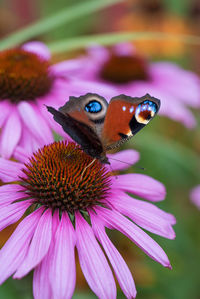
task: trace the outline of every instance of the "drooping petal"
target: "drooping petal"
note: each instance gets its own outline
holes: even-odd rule
[[[36,151],[42,146],[43,146],[43,141],[42,141],[34,136],[33,135],[25,125],[24,127],[19,145],[19,147],[23,148],[23,151],[25,151],[27,155],[27,157],[31,157],[29,156],[33,154],[32,153]],[[25,161],[22,156],[22,154],[18,148],[18,146],[17,146],[13,154],[13,155],[17,160],[25,162],[23,161]]]
[[[48,48],[44,43],[37,41],[31,41],[33,42],[29,42],[23,45],[22,48],[23,49],[26,51],[33,53],[34,53],[42,58],[46,60],[50,60],[51,56],[51,54]]]
[[[129,192],[146,199],[149,200],[156,202],[164,199],[166,194],[165,188],[163,184],[156,180],[146,175],[140,174],[123,174],[125,175],[120,175],[117,180],[115,179],[112,180],[114,188],[123,190]]]
[[[139,159],[139,154],[137,151],[133,150],[124,150],[115,154],[109,155],[107,155],[109,160],[110,161],[112,170],[122,170],[127,168],[131,166],[136,163]],[[109,169],[109,166],[108,167]]]
[[[43,209],[40,208],[28,216],[19,224],[14,232],[8,240],[3,247],[0,252],[0,283],[2,283],[11,275],[15,272],[24,259],[29,247],[30,241],[34,233],[35,228],[38,222],[41,215]]]
[[[200,80],[198,76],[194,73],[190,71],[185,70],[181,68],[177,65],[172,63],[166,62],[151,63],[151,72],[155,81],[156,81],[159,88],[185,103],[186,104],[193,107],[200,107]],[[183,88],[177,88],[181,86]]]
[[[53,213],[52,220],[52,240],[47,253],[44,257],[40,264],[35,268],[33,279],[33,289],[34,299],[46,299],[50,298],[55,299],[52,295],[52,289],[51,284],[49,279],[49,275],[51,267],[51,262],[52,258],[54,255],[54,237],[56,232],[59,225],[59,214],[57,210]]]
[[[11,157],[15,148],[20,140],[22,128],[21,122],[19,117],[17,111],[13,110],[11,114],[9,115],[5,125],[4,126],[1,133],[0,148],[1,153],[2,157],[7,158],[7,159]]]
[[[25,162],[23,163],[27,162],[30,156],[29,152],[25,151],[24,147],[21,146],[17,146],[14,151],[13,153],[13,157],[19,161],[21,162]]]
[[[52,298],[51,295],[51,286],[48,278],[49,272],[49,265],[51,257],[51,254],[48,252],[40,264],[35,268],[33,278],[33,291],[34,299],[45,299]]]
[[[91,227],[89,225],[83,218],[80,214],[76,213],[76,223],[77,243],[77,247],[79,258],[81,268],[88,283],[93,292],[100,298],[107,298],[112,299],[116,298],[116,288],[114,279],[111,270],[105,257],[95,237]]]
[[[161,247],[150,237],[142,230],[140,228],[116,211],[112,211],[104,208],[99,207],[94,210],[96,211],[98,216],[105,221],[111,226],[116,229],[120,231],[129,238],[139,247],[149,256],[153,259],[161,264],[165,267],[171,268],[171,266],[169,260],[167,256]]]
[[[0,186],[0,203],[1,209],[4,206],[8,205],[16,200],[17,200],[24,197],[24,195],[20,192],[18,192],[23,190],[23,188],[21,186],[16,184],[17,185],[12,184],[8,184],[6,185]]]
[[[152,204],[147,202],[147,203],[143,201],[134,199],[127,195],[128,194],[122,193],[117,192],[113,197],[111,202],[110,202],[113,207],[121,213],[133,220],[136,224],[149,231],[162,236],[166,238],[173,239],[175,238],[175,233],[171,225],[176,223],[174,216],[163,211]]]
[[[29,247],[28,253],[23,262],[18,269],[13,278],[21,278],[26,275],[29,271],[36,267],[42,260],[47,253],[47,252],[49,248],[52,236],[52,214],[51,210],[46,210],[43,214],[39,220]]]
[[[71,298],[74,291],[76,278],[75,258],[74,254],[75,248],[75,234],[74,229],[67,213],[62,213],[62,217],[55,234],[54,243],[53,253],[51,257],[51,266],[49,270],[49,277],[50,283],[52,287],[52,294],[53,298],[65,299],[66,298]]]
[[[21,169],[23,168],[23,164],[16,162],[4,159],[5,158],[0,158],[0,179],[4,182],[10,182],[15,181],[19,179],[19,175],[22,175]]]
[[[9,115],[13,110],[13,108],[11,106],[7,101],[2,101],[4,102],[0,102],[0,127],[2,127],[5,121],[6,120],[7,120]]]
[[[128,298],[135,298],[137,293],[136,290],[133,278],[129,269],[124,260],[116,248],[110,240],[107,235],[101,221],[97,218],[94,216],[96,216],[92,211],[90,214],[93,228],[97,237],[102,245],[105,251],[114,270],[116,276],[118,280],[120,286],[124,293],[127,299]]]
[[[0,210],[0,230],[2,230],[6,227],[18,221],[24,214],[27,209],[31,204],[31,202],[27,200],[28,201],[24,201],[11,204],[7,206],[2,207]]]
[[[53,140],[52,134],[50,129],[44,120],[41,116],[39,111],[32,103],[32,105],[26,102],[21,102],[18,106],[21,118],[31,133],[35,138],[41,142],[41,146],[42,145],[46,143],[54,141]]]

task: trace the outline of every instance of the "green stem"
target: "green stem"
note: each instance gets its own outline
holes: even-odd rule
[[[50,49],[53,53],[59,53],[90,46],[96,44],[106,45],[110,45],[115,44],[121,42],[144,40],[177,40],[184,43],[196,45],[200,45],[200,37],[191,35],[185,35],[168,33],[156,32],[120,32],[116,33],[111,33],[95,35],[84,36],[66,39],[50,43],[48,45]]]
[[[27,27],[16,32],[1,40],[0,45],[0,50],[3,50],[7,48],[12,47],[24,42],[29,39],[47,32],[58,27],[65,23],[69,22],[82,16],[87,15],[111,5],[121,2],[122,0],[92,0],[88,1],[84,1],[77,5],[71,6],[73,7],[68,7],[60,12],[56,13],[52,16],[48,17],[30,25]]]

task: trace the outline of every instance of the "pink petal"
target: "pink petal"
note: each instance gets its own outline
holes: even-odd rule
[[[21,139],[19,145],[26,153],[27,157],[31,157],[29,156],[33,154],[32,153],[38,150],[38,148],[39,148],[44,145],[44,144],[45,143],[40,140],[36,140],[36,137],[32,135],[30,131],[24,126]],[[22,152],[19,151],[17,146],[13,154],[16,158],[17,160],[19,157],[19,161],[23,161],[24,163],[23,157],[21,157]]]
[[[49,275],[51,267],[51,260],[55,253],[54,252],[54,237],[56,233],[57,229],[59,225],[59,213],[56,209],[52,217],[52,240],[48,251],[41,262],[36,268],[34,272],[33,281],[33,289],[34,299],[55,298],[53,297],[52,296],[52,290],[51,284],[49,279]]]
[[[5,206],[0,209],[0,230],[2,230],[6,227],[18,221],[24,214],[27,209],[31,204],[31,202],[27,200],[25,201],[19,202],[8,205],[10,206]]]
[[[160,115],[163,115],[168,117],[174,120],[175,121],[181,122],[184,125],[190,129],[194,127],[196,125],[196,121],[191,111],[182,103],[174,98],[173,97],[170,103],[170,98],[168,95],[165,100],[162,101],[162,103],[160,111],[159,110]]]
[[[116,248],[110,240],[107,235],[101,221],[99,220],[93,212],[90,213],[92,224],[92,226],[99,241],[103,247],[113,268],[118,281],[120,286],[124,293],[127,299],[128,298],[135,298],[136,296],[136,290],[133,278],[132,277],[131,273],[126,264],[124,260]]]
[[[3,101],[5,102],[0,102],[0,128],[2,127],[4,123],[8,118],[9,114],[12,113],[13,109],[13,107],[10,107],[12,106],[8,104],[7,101]]]
[[[132,55],[135,49],[133,45],[131,43],[127,43],[123,42],[125,43],[120,43],[115,45],[114,48],[114,52],[118,55],[123,56]]]
[[[44,213],[39,220],[29,247],[28,253],[23,262],[18,269],[13,278],[21,278],[26,275],[29,271],[36,267],[42,260],[47,253],[48,250],[51,242],[52,234],[52,214],[51,210],[47,209]]]
[[[38,109],[29,103],[25,102],[21,102],[18,106],[19,111],[20,115],[23,120],[23,121],[27,127],[33,135],[42,145],[53,141],[52,133],[44,119],[42,118],[40,113]]]
[[[18,191],[23,191],[23,188],[19,185],[10,184],[6,185],[0,186],[0,203],[1,209],[4,206],[8,205],[15,201],[25,197],[25,195],[21,192]]]
[[[154,201],[154,202],[162,200],[165,198],[166,192],[164,185],[158,181],[146,175],[140,174],[125,174],[124,175],[120,175],[117,179],[113,179],[112,181],[113,183],[113,187],[117,189],[121,189],[128,192],[132,193],[140,197],[142,197],[148,200]]]
[[[158,208],[149,203],[144,202],[140,200],[136,200],[132,198],[126,194],[121,192],[120,194],[118,191],[118,194],[116,193],[111,202],[111,205],[121,213],[133,220],[136,224],[149,231],[162,236],[166,238],[173,239],[175,238],[175,233],[171,226],[171,221],[175,224],[175,218],[173,215],[166,213]]]
[[[81,80],[77,79],[75,80],[71,80],[70,85],[70,90],[68,87],[68,91],[69,89],[70,93],[68,92],[69,95],[79,96],[83,95],[87,93],[96,93],[104,97],[109,100],[112,97],[116,95],[116,88],[104,83],[95,82],[87,80]],[[67,93],[66,96],[67,98]]]
[[[97,207],[99,208],[95,208],[95,212],[96,211],[98,216],[105,221],[111,226],[116,229],[120,231],[129,238],[139,247],[149,256],[153,259],[161,264],[165,267],[171,268],[171,266],[167,256],[161,247],[141,229],[118,212],[109,210],[108,209]]]
[[[76,213],[76,221],[77,243],[77,247],[79,258],[81,268],[88,283],[93,292],[100,298],[116,298],[116,288],[114,279],[111,271],[107,261],[98,243],[95,238],[94,234],[91,227],[89,225],[83,218],[80,214]]]
[[[26,151],[25,151],[24,147],[20,146],[18,146],[15,149],[14,153],[13,151],[13,157],[17,160],[21,162],[25,162],[23,163],[27,162],[30,156],[30,154]]]
[[[22,175],[21,169],[22,169],[24,165],[18,162],[10,161],[3,158],[0,158],[0,179],[4,182],[8,182],[15,181],[19,179],[19,175]]]
[[[9,158],[12,156],[13,152],[19,141],[21,136],[21,133],[22,129],[20,120],[18,115],[16,111],[14,109],[11,114],[9,116],[3,128],[1,133],[0,150],[3,157],[8,159]]]
[[[24,219],[22,221],[0,251],[0,283],[3,283],[9,276],[13,274],[22,262],[23,261],[26,254],[33,234],[36,226],[40,217],[42,210],[43,209],[38,209]]]
[[[50,60],[51,56],[50,52],[48,48],[44,43],[37,41],[31,41],[33,42],[29,42],[23,45],[22,48],[23,49],[29,52],[35,53],[37,55],[46,60]]]
[[[62,217],[57,229],[55,236],[53,253],[51,257],[51,266],[49,270],[49,277],[50,283],[52,287],[53,298],[65,299],[66,298],[71,298],[73,294],[75,286],[76,276],[75,258],[74,254],[75,246],[75,234],[74,229],[67,213],[62,213]]]
[[[80,71],[84,70],[85,66],[85,65],[87,61],[85,58],[82,58],[78,59],[71,59],[67,61],[63,61],[55,64],[51,66],[51,67],[53,74],[60,75],[68,77],[69,76],[74,76],[72,75],[78,76]]]
[[[200,209],[200,185],[198,185],[198,186],[192,189],[190,196],[191,200],[197,207],[198,208]]]
[[[105,62],[109,57],[109,52],[105,47],[98,45],[93,45],[88,48],[88,55],[90,55],[92,59],[93,60],[93,59],[99,61]],[[91,62],[94,63],[93,61]]]
[[[136,163],[139,159],[139,154],[137,151],[133,150],[125,150],[118,152],[119,153],[111,154],[107,155],[108,158],[111,164],[111,169],[115,171],[116,170],[122,170],[127,168],[131,166]],[[109,169],[109,166],[108,167]]]
[[[42,261],[36,268],[34,272],[33,279],[33,291],[34,299],[45,299],[52,298],[51,290],[51,286],[48,278],[49,274],[49,266],[51,258],[51,256],[48,252]]]
[[[166,62],[160,62],[156,63],[151,63],[151,71],[153,76],[160,88],[164,90],[165,92],[170,94],[174,97],[180,100],[184,103],[190,106],[196,107],[200,107],[200,79],[195,73],[185,70],[174,64]]]

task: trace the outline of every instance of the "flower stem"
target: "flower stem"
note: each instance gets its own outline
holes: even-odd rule
[[[59,53],[73,50],[90,46],[96,44],[106,45],[110,45],[122,42],[144,40],[178,40],[184,43],[196,45],[200,45],[200,37],[192,35],[174,34],[170,33],[154,32],[120,32],[116,33],[112,33],[100,34],[96,35],[82,36],[61,40],[47,44],[53,53]]]

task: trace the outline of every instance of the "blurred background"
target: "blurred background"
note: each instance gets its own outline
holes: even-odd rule
[[[169,271],[150,259],[138,248],[120,233],[111,231],[110,237],[125,259],[134,277],[138,292],[137,299],[200,299],[200,211],[189,201],[189,194],[192,188],[200,183],[200,119],[198,110],[192,109],[197,121],[197,126],[190,131],[181,124],[163,117],[157,117],[150,126],[126,144],[126,148],[134,148],[140,152],[141,158],[137,165],[129,169],[130,172],[138,172],[154,177],[165,184],[167,191],[167,196],[165,201],[157,205],[161,208],[175,215],[177,219],[175,230],[177,235],[176,239],[171,241],[157,236],[151,235],[163,248],[170,259],[173,269]],[[117,4],[79,18],[42,35],[35,36],[34,38],[48,43],[63,39],[84,35],[123,31],[156,31],[168,33],[199,35],[200,31],[200,0],[124,0]],[[4,0],[0,0],[0,39],[35,21],[51,15],[75,4],[73,0]],[[139,51],[152,61],[171,61],[200,75],[200,46],[187,44],[177,40],[147,41],[143,40],[133,43]],[[0,287],[0,298],[4,299],[32,299],[32,273],[25,278],[19,281],[10,279]],[[87,285],[78,265],[77,267],[77,284],[73,299],[96,298]],[[53,55],[53,62],[77,56],[81,53],[84,53],[84,49],[78,49],[71,52]],[[14,227],[9,227],[0,234],[0,242],[2,246]],[[125,298],[118,287],[118,298]],[[76,4],[85,2],[83,0],[76,0]],[[142,171],[140,167],[146,168]]]

